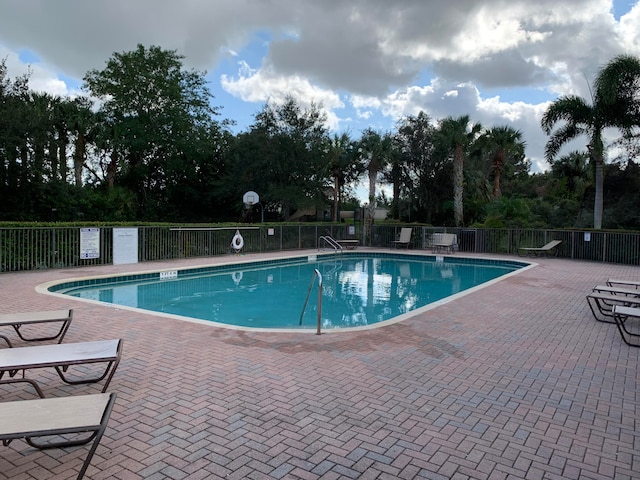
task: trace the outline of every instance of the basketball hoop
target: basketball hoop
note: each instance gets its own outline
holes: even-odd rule
[[[243,202],[246,209],[250,209],[255,205],[259,205],[261,209],[261,222],[264,222],[264,209],[260,201],[259,195],[253,191],[247,191],[243,196]]]
[[[259,196],[256,192],[252,191],[247,191],[243,196],[243,201],[247,209],[250,208],[255,204],[259,203]]]

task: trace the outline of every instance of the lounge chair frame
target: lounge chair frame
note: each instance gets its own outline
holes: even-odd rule
[[[0,403],[0,439],[4,446],[8,446],[13,440],[24,439],[28,445],[41,450],[53,448],[63,448],[83,445],[93,442],[76,479],[82,479],[88,467],[106,429],[116,398],[116,393],[99,394],[6,402]],[[48,437],[74,434],[89,433],[87,437],[83,438],[49,441],[40,441]]]
[[[640,340],[635,342],[630,341],[633,338],[640,338],[640,333],[631,332],[627,327],[628,320],[639,321],[640,323],[640,308],[615,305],[613,308],[613,317],[624,342],[629,346],[640,347]]]
[[[594,290],[586,296],[587,301],[590,308],[595,319],[604,323],[615,323],[614,314],[614,306],[619,305],[629,307],[640,307],[640,297],[633,295],[628,295],[618,292],[614,293]]]
[[[73,317],[73,309],[57,310],[0,314],[0,327],[5,326],[11,326],[15,331],[21,340],[29,342],[37,342],[58,339],[58,343],[61,343],[69,328]],[[60,329],[55,335],[31,336],[26,336],[22,330],[25,325],[41,324],[44,323],[61,323]],[[0,338],[6,341],[10,348],[13,346],[10,340],[7,336],[0,334]]]
[[[23,347],[0,350],[0,383],[14,383],[20,381],[25,381],[33,385],[37,385],[33,380],[25,379],[24,374],[26,370],[41,368],[53,367],[63,382],[71,385],[96,383],[106,378],[102,391],[104,393],[107,389],[120,361],[123,341],[121,339],[97,341]],[[95,364],[93,363],[107,363],[103,372],[91,377],[79,379],[72,378],[66,373],[69,367],[75,365]],[[23,378],[11,380],[1,380],[6,372],[12,379],[19,371],[23,371]],[[42,391],[34,386],[42,398]]]

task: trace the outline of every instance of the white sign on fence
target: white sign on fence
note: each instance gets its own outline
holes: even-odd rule
[[[125,264],[138,263],[138,228],[113,228],[113,264]]]
[[[92,259],[100,257],[100,228],[80,228],[80,259]]]

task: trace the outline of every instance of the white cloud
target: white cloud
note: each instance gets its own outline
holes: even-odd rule
[[[312,102],[322,106],[327,115],[327,124],[330,129],[339,129],[340,120],[334,110],[344,108],[344,104],[337,93],[313,85],[306,79],[299,76],[280,76],[267,68],[253,69],[245,62],[240,62],[240,67],[237,78],[222,74],[220,81],[223,89],[247,102],[264,103],[268,101],[282,104],[288,96],[292,97],[304,108],[308,108]]]
[[[33,65],[31,87],[57,94],[73,94],[61,78],[81,79],[88,70],[102,67],[114,52],[131,51],[138,43],[172,49],[185,56],[185,65],[210,72],[226,62],[236,66],[237,71],[218,72],[221,87],[236,99],[253,104],[281,100],[289,93],[304,106],[312,101],[324,104],[331,128],[360,127],[369,122],[378,126],[424,110],[434,119],[465,114],[486,125],[509,123],[522,130],[532,159],[541,158],[546,139],[538,124],[548,100],[567,93],[589,97],[589,87],[598,69],[619,52],[640,55],[640,6],[637,1],[616,0],[629,9],[617,22],[612,13],[612,0],[495,0],[473,1],[407,0],[399,3],[386,0],[281,0],[272,3],[261,0],[222,0],[210,3],[199,0],[112,0],[108,2],[26,0],[4,3],[0,23],[0,46],[7,54],[11,77],[26,71],[15,53],[27,48],[43,60]],[[508,98],[505,90],[522,92],[523,98]]]

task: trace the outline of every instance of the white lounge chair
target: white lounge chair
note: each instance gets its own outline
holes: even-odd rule
[[[608,286],[612,286],[619,285],[626,287],[632,287],[636,289],[640,289],[640,280],[635,280],[619,279],[609,278],[606,283]]]
[[[15,439],[23,439],[31,446],[37,449],[62,448],[83,445],[93,441],[92,445],[76,479],[81,480],[87,469],[107,426],[116,397],[116,393],[99,394],[4,402],[0,403],[0,439],[5,447]],[[89,434],[83,438],[47,441],[46,437],[65,435],[67,437],[73,434]]]
[[[408,227],[402,228],[398,239],[391,242],[394,247],[397,248],[400,246],[402,246],[408,249],[410,242],[411,242],[412,228]]]
[[[43,311],[0,314],[0,327],[5,326],[12,326],[19,337],[24,341],[41,341],[58,339],[58,343],[61,343],[72,321],[73,313],[71,308],[66,310],[59,310]],[[23,330],[26,325],[42,324],[45,323],[61,323],[60,329],[55,335],[47,334],[40,334],[40,336],[26,336]],[[11,347],[12,345],[8,337],[4,335],[0,335],[7,343]]]
[[[523,254],[534,255],[534,256],[543,255],[557,254],[557,247],[563,242],[560,240],[554,240],[549,242],[545,245],[541,247],[519,247],[519,253]]]
[[[96,383],[107,377],[102,391],[106,391],[120,361],[122,346],[122,339],[98,341],[47,345],[0,349],[0,384],[24,381],[32,384],[40,396],[44,397],[37,383],[32,380],[21,378],[10,380],[1,380],[5,373],[13,377],[20,371],[41,368],[54,367],[61,379],[68,384],[77,384]],[[106,362],[106,366],[102,372],[88,378],[70,378],[67,371],[70,366],[76,365],[97,364]]]

